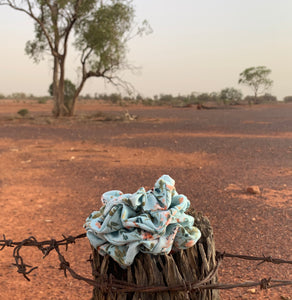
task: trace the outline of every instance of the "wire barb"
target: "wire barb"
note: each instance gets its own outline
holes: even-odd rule
[[[6,247],[13,247],[13,241],[9,239],[8,241],[6,238],[4,233],[3,235],[3,240],[0,240],[0,247],[1,245],[0,251],[4,249]]]
[[[261,280],[260,285],[260,289],[268,289],[270,287],[271,277],[267,278],[269,279],[264,278]]]

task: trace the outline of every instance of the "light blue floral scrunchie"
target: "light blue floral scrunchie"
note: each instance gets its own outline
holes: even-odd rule
[[[169,175],[164,175],[156,181],[153,189],[147,192],[143,187],[133,194],[124,194],[120,191],[115,190],[107,192],[102,195],[102,199],[103,205],[99,211],[93,211],[86,220],[84,227],[87,232],[87,236],[92,246],[102,255],[108,254],[118,263],[123,267],[131,265],[135,257],[139,252],[155,254],[167,254],[172,250],[185,249],[192,246],[199,240],[201,233],[198,228],[193,227],[194,220],[192,216],[185,214],[185,211],[189,208],[190,203],[186,196],[178,194],[175,189],[175,182]]]

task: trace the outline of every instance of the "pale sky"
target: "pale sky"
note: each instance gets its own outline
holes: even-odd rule
[[[262,65],[270,68],[272,72],[270,78],[275,82],[270,92],[281,100],[284,96],[292,95],[292,0],[211,0],[207,1],[189,0],[133,0],[136,10],[137,20],[147,19],[154,31],[151,35],[133,40],[129,45],[128,62],[142,68],[135,74],[128,72],[123,73],[123,78],[131,82],[143,96],[152,96],[156,94],[169,93],[173,95],[219,91],[227,87],[234,87],[242,90],[245,95],[252,94],[252,91],[237,84],[240,72],[249,67]],[[17,12],[9,8],[0,6],[0,37],[1,43],[0,54],[0,93],[9,94],[16,92],[23,92],[36,95],[46,95],[52,77],[51,72],[51,59],[46,59],[37,65],[23,53],[26,41],[33,38],[33,21],[23,13]],[[81,94],[108,93],[115,91],[104,83],[102,79],[90,79]],[[67,62],[67,72],[66,77],[76,83],[78,79],[76,72],[79,62],[78,57],[70,47],[71,54]]]

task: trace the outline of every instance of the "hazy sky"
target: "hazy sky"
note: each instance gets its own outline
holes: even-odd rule
[[[129,44],[129,51],[128,58],[129,62],[141,68],[138,74],[124,73],[123,78],[131,82],[143,96],[151,96],[162,93],[181,94],[189,94],[193,92],[208,92],[219,91],[226,87],[233,87],[241,89],[246,94],[251,94],[250,90],[237,84],[239,73],[248,67],[262,65],[266,66],[272,70],[271,78],[275,82],[270,92],[280,98],[292,94],[292,0],[211,0],[207,1],[189,0],[134,0],[138,20],[148,19],[154,32],[150,36],[136,39]],[[15,92],[32,93],[36,95],[45,95],[51,82],[51,60],[47,59],[36,66],[24,53],[24,49],[26,41],[33,38],[33,24],[31,19],[24,14],[5,7],[0,7],[0,37],[1,43],[0,54],[0,93],[9,94]],[[100,79],[90,79],[81,94],[111,92],[114,91]],[[71,53],[67,65],[67,72],[66,77],[76,83],[78,79],[76,72],[79,60],[77,54]]]

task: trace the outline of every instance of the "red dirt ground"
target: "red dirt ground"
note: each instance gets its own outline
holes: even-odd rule
[[[62,239],[62,234],[75,235],[85,232],[82,227],[87,216],[100,206],[100,197],[103,192],[113,189],[119,189],[125,192],[133,193],[142,185],[148,190],[162,174],[168,174],[176,180],[177,191],[187,196],[191,201],[193,207],[208,216],[213,227],[217,250],[240,254],[271,256],[291,260],[292,222],[292,105],[284,104],[223,109],[197,110],[193,108],[147,107],[130,106],[125,108],[91,102],[79,104],[77,108],[77,117],[71,118],[53,119],[50,114],[52,103],[40,104],[30,101],[15,101],[1,100],[0,105],[0,186],[1,232],[9,239],[20,241],[32,235],[41,240],[53,238]],[[70,277],[65,278],[54,252],[44,259],[38,249],[23,249],[26,263],[40,267],[30,274],[31,282],[26,281],[13,265],[12,248],[5,248],[0,254],[0,299],[90,299],[92,288]],[[265,278],[292,280],[290,265],[253,264],[240,260],[225,258],[219,272],[221,283],[256,281]],[[292,287],[282,287],[265,291],[245,289],[237,289],[221,292],[221,299],[292,299]],[[90,266],[87,260],[91,251],[87,240],[83,239],[71,246],[65,256],[71,263],[71,267],[84,276],[90,277]],[[123,115],[126,110],[138,116],[137,121],[101,121]],[[250,185],[258,185],[262,192],[258,195],[246,194],[245,189]],[[26,107],[31,113],[25,118],[17,117],[17,111]]]

